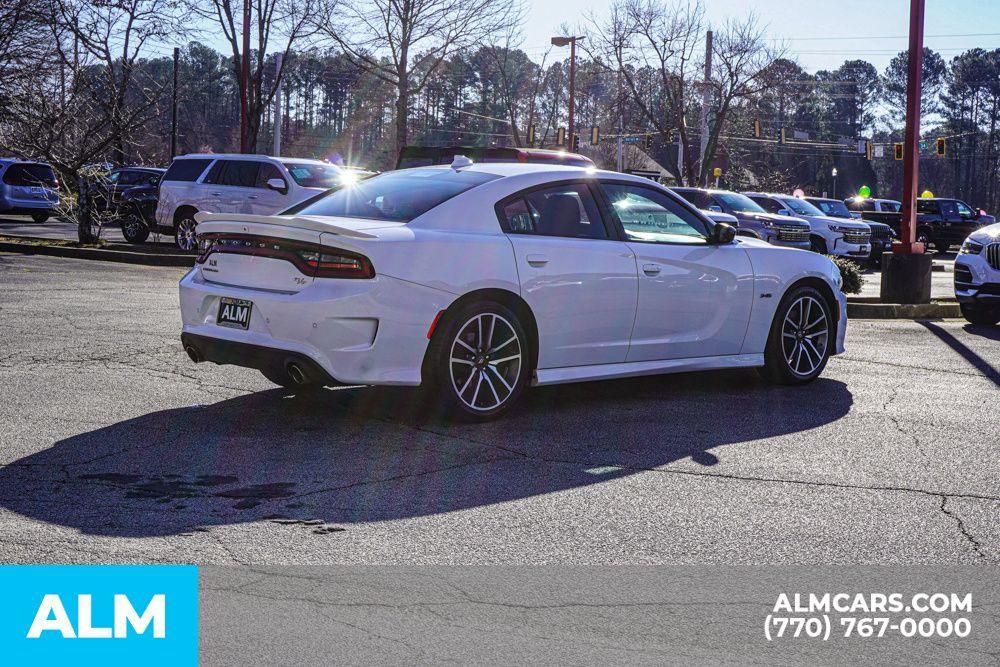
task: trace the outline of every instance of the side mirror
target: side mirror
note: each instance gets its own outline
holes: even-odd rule
[[[789,211],[785,209],[782,209],[778,211],[779,216],[780,215],[787,216],[791,215]]]
[[[273,190],[280,192],[282,194],[287,194],[287,186],[286,182],[282,179],[278,178],[270,178],[266,183],[266,187]]]
[[[719,222],[721,223],[716,223],[712,231],[712,235],[711,240],[713,244],[722,245],[729,244],[734,241],[736,234],[736,229],[729,224]]]
[[[708,205],[707,210],[715,212],[722,213],[723,211],[722,207],[717,205]]]

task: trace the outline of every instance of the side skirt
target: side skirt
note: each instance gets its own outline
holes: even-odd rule
[[[537,370],[532,384],[536,386],[594,380],[623,378],[637,376],[732,368],[746,368],[764,366],[764,354],[740,354],[719,356],[605,364]]]

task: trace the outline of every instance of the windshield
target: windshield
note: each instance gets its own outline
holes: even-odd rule
[[[408,222],[451,198],[476,186],[500,178],[495,175],[472,171],[458,172],[448,169],[411,169],[388,172],[358,183],[341,187],[304,202],[287,210],[283,214],[295,214],[360,218],[399,222]]]
[[[816,216],[823,215],[822,211],[817,208],[808,202],[797,198],[783,198],[781,201],[796,213],[801,215]]]
[[[749,213],[765,213],[765,210],[749,198],[741,194],[730,192],[713,192],[711,196],[724,204],[724,208],[738,212]]]
[[[818,201],[816,204],[821,211],[827,216],[845,218],[851,218],[850,212],[846,205],[841,201],[835,200],[829,201]]]
[[[341,170],[332,165],[323,165],[299,163],[283,163],[294,180],[299,186],[310,188],[331,188],[341,184]]]

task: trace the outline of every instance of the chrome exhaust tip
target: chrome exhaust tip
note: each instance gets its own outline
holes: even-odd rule
[[[308,373],[297,363],[293,361],[288,363],[286,366],[286,372],[294,385],[304,385],[309,383],[310,379]]]
[[[195,347],[191,345],[187,345],[184,349],[191,360],[195,363],[200,363],[204,361],[204,357],[202,355]]]

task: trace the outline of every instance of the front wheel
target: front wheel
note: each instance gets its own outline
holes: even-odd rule
[[[768,381],[779,384],[800,384],[811,381],[820,375],[829,358],[834,341],[835,330],[831,312],[822,294],[815,287],[803,286],[793,290],[783,298],[775,315],[765,350],[765,365],[759,372]]]
[[[149,228],[145,222],[137,215],[127,215],[120,223],[122,234],[126,241],[133,244],[140,244],[146,241],[150,232]]]
[[[819,237],[811,237],[810,242],[810,248],[813,252],[821,254],[827,254],[827,246],[825,240]]]
[[[943,254],[948,252],[950,249],[950,244],[942,242],[935,242],[933,245],[934,249],[939,253]]]
[[[48,213],[32,213],[31,216],[34,222],[40,224],[46,222],[49,217],[50,217]]]
[[[1000,323],[1000,307],[990,308],[979,307],[961,302],[960,307],[963,317],[969,322],[976,325],[995,325]]]
[[[194,251],[197,247],[197,241],[196,232],[197,222],[192,215],[185,215],[182,219],[177,222],[175,226],[175,243],[180,249],[188,251]]]
[[[449,413],[468,420],[483,421],[500,416],[514,405],[525,389],[530,371],[528,342],[523,325],[513,311],[501,303],[489,301],[469,304],[447,318],[433,337],[428,359],[431,398]]]

